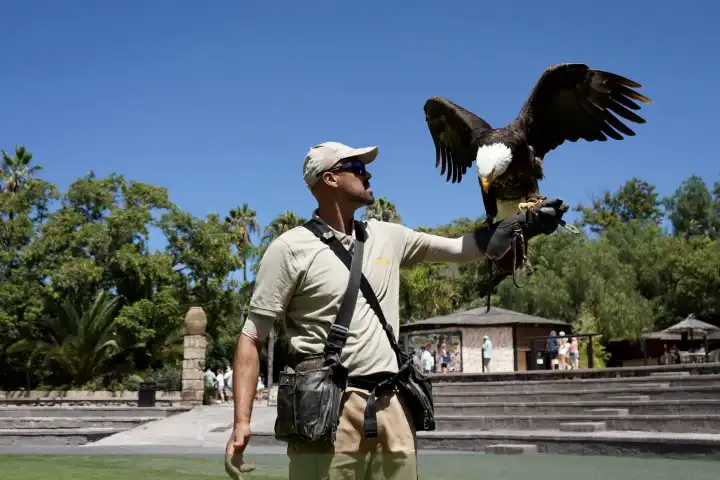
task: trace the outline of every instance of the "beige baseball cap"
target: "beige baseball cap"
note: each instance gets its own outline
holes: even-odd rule
[[[303,169],[303,176],[306,183],[311,188],[316,184],[319,179],[322,172],[332,167],[341,160],[348,158],[355,157],[366,165],[372,162],[376,159],[378,152],[378,146],[358,148],[353,148],[338,142],[325,142],[311,147],[305,157]]]

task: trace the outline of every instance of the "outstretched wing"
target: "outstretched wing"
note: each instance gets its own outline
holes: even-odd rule
[[[427,100],[424,107],[427,122],[436,150],[436,168],[441,165],[441,175],[447,171],[446,181],[460,182],[468,167],[470,167],[475,158],[476,150],[472,143],[474,132],[482,130],[491,130],[491,126],[486,122],[472,113],[443,97],[434,96]]]
[[[644,119],[630,110],[639,110],[640,106],[634,102],[649,103],[653,101],[631,88],[642,88],[640,84],[617,74],[591,69],[586,64],[558,64],[550,67],[543,72],[515,121],[523,127],[527,135],[528,143],[534,148],[536,156],[543,157],[546,153],[567,141],[575,142],[580,139],[588,141],[606,141],[608,137],[618,140],[624,139],[620,133],[634,137],[634,132],[618,119],[612,112],[627,120],[640,124],[647,123]]]

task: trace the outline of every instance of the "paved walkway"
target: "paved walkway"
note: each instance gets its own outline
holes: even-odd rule
[[[137,446],[142,445],[204,447],[224,447],[229,437],[229,429],[233,421],[233,404],[219,404],[199,407],[187,412],[174,415],[168,418],[150,422],[130,430],[106,437],[87,446]],[[272,432],[274,428],[276,409],[262,405],[254,406],[251,422],[251,430],[257,432]]]

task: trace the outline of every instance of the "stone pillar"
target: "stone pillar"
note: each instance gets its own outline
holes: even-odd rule
[[[207,341],[205,335],[205,330],[207,323],[207,316],[201,307],[191,307],[186,314],[184,324],[184,349],[182,379],[182,399],[185,404],[192,405],[202,405],[204,392],[204,375]]]

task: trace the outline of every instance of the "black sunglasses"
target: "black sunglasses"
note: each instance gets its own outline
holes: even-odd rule
[[[342,164],[341,164],[319,173],[316,175],[319,177],[326,172],[330,172],[349,171],[360,176],[365,176],[367,172],[366,167],[364,163],[360,161],[354,161]]]

